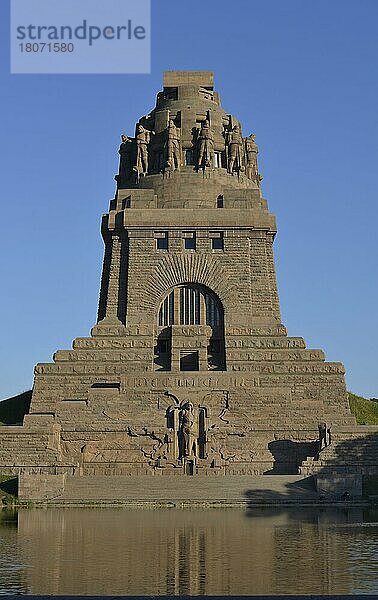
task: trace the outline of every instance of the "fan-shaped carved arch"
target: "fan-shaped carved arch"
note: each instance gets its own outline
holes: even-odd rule
[[[200,284],[205,286],[216,293],[224,307],[228,306],[232,293],[232,286],[224,269],[217,261],[207,255],[193,254],[184,255],[180,254],[172,254],[163,257],[155,268],[150,278],[147,283],[144,297],[141,303],[141,308],[150,311],[154,311],[168,291],[178,285],[187,283]]]

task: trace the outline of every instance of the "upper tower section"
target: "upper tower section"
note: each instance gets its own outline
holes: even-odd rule
[[[243,189],[254,190],[256,199],[261,198],[260,187],[261,175],[259,174],[257,157],[258,151],[254,134],[243,136],[241,124],[236,117],[226,112],[221,105],[219,95],[213,88],[213,73],[209,71],[169,71],[164,73],[163,90],[157,94],[155,109],[138,120],[133,138],[123,133],[120,149],[120,162],[119,173],[116,177],[118,190],[141,188],[154,189],[160,198],[169,197],[168,189],[173,185],[166,180],[175,180],[176,197],[181,182],[187,187],[202,188],[207,183],[209,187],[216,182],[216,186],[221,196],[223,189]]]

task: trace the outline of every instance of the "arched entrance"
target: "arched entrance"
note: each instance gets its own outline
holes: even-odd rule
[[[222,304],[214,292],[204,286],[195,284],[183,284],[175,287],[166,294],[159,307],[157,321],[157,329],[154,361],[156,370],[190,371],[207,370],[225,370],[224,319],[224,313]]]

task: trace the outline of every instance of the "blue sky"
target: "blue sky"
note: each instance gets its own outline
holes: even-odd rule
[[[0,5],[0,57],[2,222],[0,261],[2,325],[0,399],[31,388],[34,363],[49,361],[57,348],[70,348],[73,338],[87,335],[95,321],[103,250],[99,221],[114,193],[114,176],[117,171],[119,135],[124,131],[133,134],[135,121],[153,107],[156,93],[161,87],[162,71],[174,69],[213,70],[224,108],[239,117],[245,134],[255,131],[259,147],[264,196],[268,199],[270,210],[276,214],[279,232],[274,243],[282,318],[291,335],[304,337],[309,347],[324,349],[328,360],[342,361],[346,366],[348,388],[367,397],[378,396],[377,339],[377,203],[378,127],[377,118],[378,0],[241,0],[235,4],[224,0],[198,1],[152,0],[152,73],[148,75],[9,75],[9,1],[3,0]]]

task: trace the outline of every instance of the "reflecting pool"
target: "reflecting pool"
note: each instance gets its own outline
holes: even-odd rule
[[[4,511],[0,512],[0,593],[107,595],[165,595],[178,594],[205,595],[378,593],[378,510],[293,508],[268,509],[144,509],[110,508],[23,509],[15,512]]]

